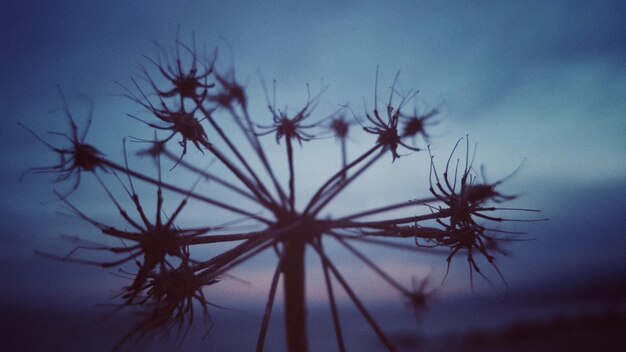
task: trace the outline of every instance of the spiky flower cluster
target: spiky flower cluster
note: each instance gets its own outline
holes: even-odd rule
[[[124,163],[113,161],[85,142],[87,130],[80,136],[67,104],[63,105],[71,127],[70,146],[62,149],[44,142],[61,157],[61,164],[32,170],[59,174],[57,181],[77,177],[69,193],[78,189],[80,173],[87,172],[95,177],[118,210],[127,228],[120,228],[97,221],[71,202],[68,194],[56,193],[69,210],[98,229],[105,235],[122,241],[120,246],[79,246],[65,256],[41,253],[65,261],[99,265],[106,268],[135,263],[134,270],[123,270],[131,281],[121,291],[122,305],[142,309],[141,320],[120,342],[174,332],[183,337],[194,319],[194,304],[199,304],[207,317],[211,304],[202,289],[217,284],[228,271],[265,251],[274,251],[277,261],[257,342],[257,350],[263,350],[279,279],[283,279],[287,347],[289,351],[306,351],[309,345],[306,332],[305,253],[312,253],[320,259],[339,350],[346,350],[335,295],[338,283],[388,350],[396,349],[325,249],[331,245],[343,247],[400,293],[417,313],[426,306],[429,296],[425,277],[413,282],[413,289],[407,288],[354,245],[363,242],[421,253],[426,250],[447,254],[448,267],[454,255],[465,250],[471,271],[481,273],[472,254],[479,253],[496,268],[491,252],[500,238],[482,222],[508,220],[487,214],[504,208],[490,207],[486,203],[513,200],[495,190],[500,183],[479,183],[466,152],[465,165],[458,180],[459,164],[457,160],[453,178],[449,173],[454,152],[449,156],[442,179],[438,175],[432,157],[430,165],[430,199],[402,199],[397,203],[336,217],[321,214],[333,200],[340,196],[353,182],[389,153],[394,161],[400,157],[399,146],[415,153],[423,149],[405,141],[418,135],[428,140],[428,129],[438,109],[423,115],[407,115],[402,111],[415,94],[400,95],[395,88],[398,76],[394,79],[383,114],[378,109],[378,71],[372,113],[365,112],[365,121],[352,111],[355,121],[348,120],[341,109],[331,116],[316,118],[314,110],[320,95],[307,99],[306,104],[291,116],[286,108],[279,110],[267,96],[272,124],[267,126],[251,116],[245,90],[235,81],[234,73],[222,75],[214,71],[215,58],[200,56],[194,45],[188,46],[177,40],[172,58],[162,48],[157,58],[148,59],[155,69],[142,68],[144,85],[133,79],[133,87],[126,89],[126,96],[146,110],[148,117],[132,116],[156,131],[148,149],[138,153],[156,160],[157,176],[132,169],[124,146]],[[302,203],[296,201],[296,171],[293,140],[301,146],[315,139],[318,133],[331,130],[341,144],[342,163],[338,170],[321,183],[311,198]],[[253,231],[238,231],[235,227],[210,225],[188,229],[176,223],[190,198],[255,223]],[[162,180],[161,159],[167,159],[177,168],[211,181],[253,206],[242,206],[230,200],[220,199]],[[358,122],[366,133],[376,135],[375,144],[353,159],[348,158],[345,141],[354,122]],[[273,134],[276,142],[286,147],[288,175],[277,174],[260,137]],[[186,161],[188,143],[226,168],[227,176],[214,174]],[[156,186],[156,213],[151,217],[135,189],[136,181]],[[121,184],[136,209],[134,217],[126,211],[107,186],[105,176]],[[191,246],[210,246],[217,243],[232,243],[231,247],[212,257],[198,258],[190,254]],[[107,250],[117,257],[109,262],[99,262],[77,256],[77,249]],[[184,198],[170,215],[165,218],[163,190],[179,194]],[[409,209],[414,214],[405,218],[390,215],[399,209]],[[409,243],[402,244],[390,239],[409,239]],[[232,136],[233,126],[240,136]],[[158,131],[167,135],[159,138]],[[438,247],[444,251],[425,247]]]

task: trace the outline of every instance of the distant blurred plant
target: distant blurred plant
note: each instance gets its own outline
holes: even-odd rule
[[[180,338],[184,337],[193,321],[195,304],[199,304],[206,319],[213,303],[206,299],[202,288],[218,284],[228,271],[266,250],[275,251],[277,262],[258,336],[257,351],[263,350],[279,279],[283,279],[287,347],[290,352],[308,350],[305,286],[305,256],[307,252],[319,256],[339,350],[346,350],[335,296],[336,284],[340,285],[386,348],[393,351],[394,346],[325,250],[331,244],[343,247],[400,293],[417,315],[427,304],[431,294],[426,278],[413,278],[413,288],[407,288],[352,244],[361,242],[422,253],[427,250],[447,256],[447,266],[458,252],[466,252],[471,274],[475,272],[488,279],[480,270],[473,254],[479,253],[501,275],[494,262],[493,251],[499,251],[498,242],[511,239],[497,236],[508,232],[485,227],[484,221],[510,221],[489,213],[501,210],[534,211],[486,206],[491,201],[498,203],[515,199],[495,191],[501,181],[493,184],[481,183],[473,170],[468,140],[465,136],[465,162],[457,161],[450,167],[460,140],[449,157],[441,177],[436,170],[433,156],[430,160],[430,198],[406,199],[390,205],[357,211],[341,217],[321,216],[321,212],[351,184],[387,153],[394,162],[405,155],[398,150],[405,147],[408,153],[425,150],[414,145],[416,135],[429,141],[428,126],[438,123],[431,120],[439,111],[434,109],[424,114],[407,115],[401,111],[415,94],[401,95],[395,87],[398,76],[394,78],[386,105],[379,111],[377,71],[372,112],[361,118],[352,111],[355,121],[346,120],[345,108],[330,116],[315,119],[314,114],[320,95],[308,98],[306,104],[292,115],[276,107],[274,90],[273,101],[267,96],[272,125],[258,124],[250,115],[245,91],[236,81],[233,73],[224,75],[215,72],[215,58],[202,57],[195,49],[195,40],[191,47],[177,40],[172,55],[160,47],[158,57],[148,60],[156,69],[154,73],[143,67],[141,80],[133,80],[133,89],[126,89],[125,96],[146,109],[152,120],[147,120],[131,115],[155,130],[154,140],[140,140],[151,145],[137,154],[155,158],[158,177],[130,168],[124,143],[124,163],[114,162],[85,141],[91,115],[84,133],[79,135],[74,118],[63,97],[63,110],[70,120],[71,135],[53,132],[67,139],[71,146],[59,148],[37,137],[60,156],[60,164],[36,169],[32,172],[58,173],[57,181],[77,177],[68,194],[55,193],[70,211],[99,229],[103,234],[121,240],[121,246],[79,246],[64,257],[46,253],[41,254],[66,261],[112,267],[131,262],[136,264],[135,270],[123,270],[133,282],[122,288],[123,305],[142,309],[141,319],[117,346],[139,338],[173,333]],[[332,131],[341,145],[342,166],[322,183],[303,208],[297,207],[294,141],[303,146],[316,139],[316,131]],[[82,172],[87,172],[95,177],[118,210],[128,229],[111,226],[93,219],[68,200],[69,194],[77,189]],[[208,224],[202,227],[187,228],[175,223],[190,198],[246,219],[257,227],[252,231],[239,231],[234,227]],[[233,194],[227,198],[215,198],[162,180],[160,160],[164,158],[202,180],[209,180]],[[264,135],[274,135],[276,143],[285,145],[288,185],[282,184],[260,139]],[[356,120],[364,131],[377,137],[375,144],[352,160],[348,159],[345,142]],[[185,160],[188,142],[226,168],[226,176],[213,174]],[[157,187],[156,210],[153,221],[140,201],[133,180],[151,184]],[[104,175],[121,183],[136,209],[136,216],[129,215],[106,185]],[[211,245],[225,242],[234,244],[214,257],[198,258],[191,255],[190,247]],[[78,249],[106,250],[120,257],[109,262],[99,262],[74,256]],[[180,194],[183,198],[171,215],[165,219],[163,189]],[[414,215],[405,218],[388,215],[400,209],[411,209]],[[168,149],[173,139],[177,139],[174,153]],[[156,131],[165,131],[167,135],[159,140]],[[410,239],[410,243],[400,243],[395,239]],[[240,205],[252,202],[254,207]],[[413,138],[411,146],[404,142]],[[306,179],[308,185],[317,180]],[[393,173],[392,163],[387,172]]]

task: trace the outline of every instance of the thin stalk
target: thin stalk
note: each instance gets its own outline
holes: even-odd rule
[[[162,207],[163,203],[162,188],[162,181],[161,160],[160,155],[157,155],[156,159],[158,184],[157,187],[157,203],[155,221],[155,226],[160,227],[162,226],[161,217]]]
[[[120,214],[131,226],[141,232],[146,230],[143,228],[129,216],[127,212],[123,209],[119,203],[114,197],[108,188],[97,173],[93,173],[93,174],[108,196],[112,201],[114,203]],[[117,174],[116,175],[117,178]]]
[[[81,211],[65,198],[62,197],[57,191],[53,191],[54,194],[80,218],[88,222],[102,231],[104,234],[133,241],[137,241],[141,240],[134,234],[118,230],[113,227],[105,225],[94,220],[89,217]]]
[[[258,136],[254,132],[254,127],[251,120],[250,116],[248,114],[247,109],[243,107],[244,118],[248,126],[248,131],[244,131],[248,137],[250,142],[270,177],[279,196],[283,202],[286,200],[286,196],[282,188],[278,182],[265,154],[264,150],[261,146]],[[233,116],[237,116],[235,111],[231,109],[230,110]],[[245,130],[242,126],[242,130]],[[238,121],[238,118],[235,119]]]
[[[324,193],[329,186],[334,182],[341,179],[341,175],[347,172],[351,168],[358,164],[362,161],[368,157],[377,150],[382,147],[380,144],[376,144],[375,146],[371,148],[359,157],[350,163],[339,171],[325,182],[316,193],[312,198],[309,203],[305,209],[304,214],[307,214],[310,210],[316,204],[319,199]]]
[[[345,239],[358,241],[391,248],[411,251],[434,255],[449,255],[450,251],[447,249],[441,249],[441,250],[431,247],[421,247],[414,245],[408,245],[400,243],[391,242],[384,240],[359,236],[354,236],[337,234],[335,235]]]
[[[276,242],[275,239],[280,236],[293,230],[294,227],[299,226],[299,224],[295,224],[276,230],[269,230],[260,232],[258,238],[248,240],[227,251],[220,254],[207,261],[197,264],[192,270],[197,271],[206,268],[211,268],[208,270],[214,270],[214,268],[219,268],[223,267],[229,263],[233,262],[248,252],[256,248],[260,248],[264,249]],[[258,253],[257,249],[254,253]]]
[[[284,264],[283,268],[284,288],[285,321],[287,342],[287,348],[289,352],[304,352],[308,351],[306,315],[307,316],[305,301],[305,267],[304,263],[306,242],[296,238],[292,240],[286,241],[284,251]]]
[[[267,190],[254,171],[250,166],[246,160],[241,154],[221,128],[214,120],[209,112],[203,107],[201,102],[196,102],[196,103],[206,119],[207,119],[223,140],[248,172],[256,184],[258,189],[251,189],[252,192],[260,198],[258,199],[268,205],[274,205],[275,202]],[[267,196],[267,199],[262,199],[261,195]],[[230,169],[232,166],[226,165]],[[257,191],[263,192],[261,194]],[[221,158],[220,160],[224,162]],[[232,165],[233,169],[234,165]]]
[[[223,242],[237,241],[257,238],[261,235],[258,233],[251,234],[233,234],[217,235],[197,236],[186,238],[185,237],[179,238],[178,242],[182,245],[186,245],[207,244]]]
[[[164,188],[190,197],[216,206],[221,208],[256,220],[266,224],[271,224],[272,222],[260,216],[229,205],[218,201],[211,198],[195,194],[177,186],[162,182],[161,185]],[[105,165],[115,170],[117,170],[128,175],[152,184],[158,185],[159,181],[108,160],[101,158],[100,161]]]
[[[235,247],[216,256],[207,261],[199,263],[192,268],[196,271],[208,268],[209,271],[222,267],[242,256],[248,252],[260,246],[265,242],[278,236],[279,232],[275,231],[268,231],[267,233],[257,238],[248,240],[236,246]]]
[[[339,220],[320,221],[320,227],[337,229],[340,228],[353,228],[357,229],[368,228],[378,229],[408,223],[414,223],[427,220],[449,217],[450,215],[450,210],[444,209],[434,213],[386,220],[374,221],[355,221],[339,219]]]
[[[291,138],[290,139],[287,135],[286,140],[286,145],[289,167],[289,203],[291,211],[295,211],[295,186],[294,165],[293,150]]]
[[[60,256],[52,254],[37,250],[33,251],[37,255],[64,262],[78,264],[90,265],[99,266],[103,268],[108,268],[116,266],[122,264],[131,260],[144,253],[141,251],[132,253],[128,256],[113,262],[100,262],[83,259],[77,259],[68,257],[68,255],[64,256]]]
[[[363,254],[356,249],[341,238],[332,233],[330,234],[352,253],[367,265],[383,279],[393,287],[405,295],[409,295],[412,293],[396,281],[378,266]]]
[[[216,148],[212,144],[208,143],[202,144],[229,169],[234,175],[258,198],[260,202],[264,204],[268,209],[273,210],[276,208],[276,204],[274,204],[272,199],[269,200],[265,199],[263,194],[259,192],[259,188],[265,189],[260,185],[255,185],[233,164]]]
[[[347,164],[347,153],[346,142],[346,138],[341,138],[340,141],[341,152],[342,164],[342,169],[345,169]],[[345,171],[341,174],[341,178],[344,179],[347,177],[347,171]]]
[[[371,215],[375,215],[381,213],[396,210],[401,208],[408,207],[416,205],[425,204],[438,201],[437,198],[433,197],[429,198],[414,200],[405,201],[400,203],[390,205],[361,212],[350,215],[337,219],[339,221],[350,220]]]
[[[226,264],[223,264],[221,268],[216,272],[219,274],[223,274],[231,270],[235,267],[250,259],[255,256],[264,251],[270,247],[276,245],[276,241],[273,240],[266,243],[255,248],[250,252],[245,254],[230,262]]]
[[[270,286],[270,290],[267,303],[265,309],[257,343],[256,352],[262,352],[264,348],[264,344],[271,316],[276,291],[279,278],[281,273],[283,269],[283,262],[284,254],[281,253],[280,258],[273,276],[272,281]]]
[[[379,338],[389,351],[397,351],[395,347],[391,343],[375,320],[371,315],[355,293],[336,268],[319,247],[314,245],[315,249],[324,263],[325,263],[332,272],[335,277],[340,283],[355,305],[360,312]]]
[[[215,182],[226,188],[227,188],[247,198],[256,202],[259,202],[257,198],[256,198],[245,190],[236,186],[231,183],[208,172],[191,164],[184,160],[180,160],[179,156],[172,154],[169,150],[165,149],[164,154],[167,158],[173,161],[178,162],[178,165],[203,177],[207,179]]]
[[[342,332],[341,327],[339,315],[336,303],[331,280],[328,267],[324,261],[322,261],[323,271],[325,283],[327,290],[330,305],[334,328],[338,346],[339,352],[345,352],[346,350]],[[319,247],[323,253],[323,246],[320,238]]]
[[[384,151],[374,157],[370,160],[356,172],[344,181],[336,185],[336,187],[334,190],[330,190],[324,195],[324,199],[317,204],[311,213],[314,216],[318,214],[330,201],[338,195],[353,181],[365,171],[368,169],[378,160],[384,155]]]
[[[347,222],[352,224],[352,226],[341,226],[344,224],[339,224],[333,227],[364,227],[377,228],[395,225],[398,225],[410,223],[414,223],[422,221],[443,218],[450,216],[450,211],[446,209],[440,211],[435,213],[415,216],[399,218],[381,221],[357,222]]]

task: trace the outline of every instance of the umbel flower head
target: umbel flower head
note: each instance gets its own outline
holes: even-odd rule
[[[365,132],[377,136],[374,145],[348,156],[345,146],[350,122],[339,112],[326,117],[318,117],[315,109],[320,97],[307,98],[307,103],[293,114],[268,103],[270,116],[252,115],[244,88],[230,75],[221,75],[214,70],[214,62],[199,58],[194,42],[190,47],[177,40],[174,60],[148,59],[156,68],[156,74],[143,68],[145,87],[133,80],[134,90],[126,89],[126,96],[145,109],[146,117],[131,116],[152,129],[145,132],[155,135],[150,148],[140,154],[154,157],[158,174],[132,168],[124,143],[124,163],[106,157],[84,142],[85,133],[80,137],[66,103],[64,109],[70,118],[72,148],[52,149],[64,157],[60,165],[35,171],[60,172],[59,182],[86,170],[96,178],[123,220],[124,226],[109,225],[93,218],[65,195],[57,194],[64,205],[79,218],[93,225],[102,235],[121,241],[119,246],[79,246],[64,256],[38,252],[63,261],[119,268],[130,281],[121,291],[122,306],[141,309],[140,320],[116,347],[145,338],[174,334],[182,339],[193,322],[194,306],[199,306],[206,319],[215,303],[206,294],[208,286],[219,285],[228,272],[264,252],[274,253],[276,260],[263,316],[260,320],[256,349],[263,351],[280,281],[283,287],[286,346],[289,351],[307,351],[310,343],[307,334],[306,285],[322,285],[327,294],[338,350],[350,350],[351,341],[346,341],[337,301],[338,290],[345,293],[386,349],[396,351],[395,347],[359,292],[351,286],[349,275],[335,263],[335,248],[351,256],[397,293],[418,316],[430,299],[425,277],[405,277],[385,269],[384,261],[369,257],[359,246],[365,244],[412,250],[416,256],[428,252],[440,255],[449,268],[452,258],[459,253],[466,253],[471,275],[474,271],[489,280],[480,270],[475,253],[480,254],[501,275],[493,260],[497,248],[498,231],[486,227],[484,221],[530,221],[497,217],[495,212],[526,209],[501,208],[488,205],[516,199],[499,192],[501,181],[491,184],[478,182],[468,158],[458,180],[458,161],[452,177],[449,173],[451,155],[441,178],[437,172],[431,156],[429,198],[419,199],[409,196],[391,204],[353,209],[342,215],[328,214],[328,207],[389,152],[394,162],[400,157],[399,146],[418,153],[421,149],[405,144],[405,140],[419,134],[428,139],[429,120],[435,113],[407,118],[401,111],[416,93],[400,95],[396,87],[398,75],[393,79],[387,104],[382,112],[378,110],[378,68],[376,74],[373,111],[365,113],[366,126],[352,113]],[[297,163],[292,141],[297,141],[304,148],[313,148],[324,140],[316,137],[324,128],[332,130],[341,144],[341,167],[323,179],[312,179],[309,175],[296,172],[297,167],[314,167],[319,160],[304,160]],[[179,216],[191,200],[210,207],[210,212],[242,218],[250,225],[244,228],[217,225],[209,222],[199,227],[185,226]],[[202,192],[181,184],[178,176],[171,182],[161,171],[161,157],[177,166],[177,170],[211,182],[220,192]],[[185,160],[188,142],[220,167],[217,173]],[[273,134],[279,148],[286,149],[285,172],[276,172],[277,157],[270,158],[263,137]],[[136,212],[132,216],[108,187],[111,178],[121,184]],[[148,207],[135,190],[137,181],[156,187],[155,207]],[[307,256],[316,256],[323,275],[323,283],[307,281]],[[182,199],[170,214],[166,210],[164,192],[180,195]],[[110,252],[115,259],[101,263],[88,257],[93,250]],[[307,198],[296,191],[302,183],[318,187]],[[159,140],[153,130],[166,131],[170,134]],[[217,251],[193,251],[197,247],[222,248]],[[387,172],[393,174],[395,163],[386,162]],[[175,136],[181,139],[177,143],[169,143]],[[156,209],[154,217],[145,209]]]
[[[420,149],[406,145],[402,140],[402,137],[398,130],[398,126],[401,116],[401,109],[412,99],[415,94],[408,93],[407,96],[402,96],[398,106],[394,108],[393,101],[394,96],[397,95],[395,88],[399,74],[397,73],[391,86],[389,99],[385,109],[385,113],[386,117],[382,117],[378,109],[377,87],[378,77],[378,69],[377,67],[376,78],[376,83],[374,103],[374,109],[371,115],[366,112],[366,118],[373,126],[363,126],[364,131],[378,136],[377,143],[391,152],[393,161],[401,156],[397,151],[399,145],[413,151],[420,151]]]
[[[63,148],[54,146],[40,137],[32,129],[21,123],[19,124],[25,128],[37,139],[48,147],[57,154],[59,161],[56,165],[32,168],[26,171],[22,176],[22,178],[29,173],[45,173],[58,174],[54,182],[60,182],[72,179],[74,180],[68,194],[73,192],[79,187],[81,179],[82,172],[93,172],[98,168],[105,170],[106,168],[102,153],[95,147],[86,143],[86,138],[91,126],[93,110],[93,104],[89,100],[89,108],[87,124],[82,134],[79,132],[72,113],[68,105],[60,86],[57,86],[62,100],[62,107],[61,109],[68,119],[70,124],[70,134],[59,132],[48,132],[49,134],[61,137],[69,142],[69,146]]]

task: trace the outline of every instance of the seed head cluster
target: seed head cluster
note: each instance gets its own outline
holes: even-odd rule
[[[489,280],[479,267],[477,254],[486,260],[504,280],[494,261],[507,232],[489,229],[489,222],[538,220],[510,219],[496,215],[512,208],[500,208],[496,205],[516,198],[499,192],[501,181],[489,184],[475,174],[467,136],[457,142],[441,176],[436,169],[434,156],[430,157],[429,198],[417,199],[409,197],[384,206],[358,209],[341,216],[330,216],[324,210],[375,164],[384,163],[391,175],[398,159],[428,150],[416,140],[430,142],[430,128],[440,122],[437,108],[423,114],[403,112],[416,93],[399,94],[395,75],[385,107],[379,111],[377,68],[372,109],[361,114],[344,105],[330,116],[318,116],[315,109],[322,95],[308,96],[306,104],[294,113],[276,106],[275,85],[273,99],[267,96],[270,122],[263,114],[252,116],[246,91],[237,81],[233,73],[217,73],[215,56],[200,55],[194,41],[188,46],[178,39],[171,52],[159,47],[157,57],[150,57],[124,95],[144,109],[145,114],[128,116],[143,123],[154,139],[134,138],[150,145],[136,155],[154,159],[156,171],[135,169],[124,144],[123,163],[106,156],[85,141],[91,120],[91,112],[81,135],[64,97],[62,109],[70,122],[70,135],[55,131],[68,146],[58,147],[34,135],[61,158],[58,164],[29,170],[36,173],[54,173],[58,183],[74,178],[68,193],[55,192],[68,210],[97,229],[104,236],[118,240],[119,246],[79,246],[65,256],[44,252],[39,254],[64,261],[119,269],[130,281],[120,289],[121,306],[140,310],[136,324],[115,348],[141,339],[175,335],[180,342],[192,324],[199,307],[208,325],[210,309],[220,305],[205,294],[207,287],[220,284],[229,271],[267,251],[277,258],[263,317],[260,321],[256,349],[263,351],[279,282],[283,281],[286,347],[290,351],[308,351],[305,285],[325,286],[339,351],[349,350],[350,342],[345,340],[336,295],[338,290],[344,291],[384,346],[393,352],[397,348],[334,261],[328,247],[341,248],[400,294],[417,317],[426,308],[432,293],[426,277],[413,278],[411,288],[403,284],[404,278],[384,269],[384,262],[366,255],[360,244],[411,250],[417,257],[427,251],[441,255],[448,268],[456,254],[466,253],[471,275],[477,273]],[[341,145],[341,162],[335,171],[322,180],[305,179],[295,170],[316,161],[296,159],[298,148],[316,148],[317,140],[330,132]],[[94,177],[118,211],[124,226],[114,226],[99,221],[71,200],[71,193],[78,190],[82,173]],[[242,219],[251,226],[209,223],[199,227],[185,226],[180,219],[190,199]],[[207,180],[230,195],[226,197],[194,190],[196,186],[164,181],[162,163],[168,163],[168,169],[193,174],[200,182]],[[352,155],[347,152],[347,139],[358,138],[359,131],[375,136],[373,145]],[[317,256],[325,279],[318,283],[306,279],[306,255]],[[219,174],[188,161],[188,145],[221,167]],[[156,191],[156,207],[145,204],[136,184],[150,184]],[[265,137],[273,137],[287,157],[268,156]],[[134,211],[127,210],[120,197],[111,190],[111,183],[121,185]],[[89,259],[89,250],[108,251],[113,259],[103,262]],[[299,183],[318,184],[316,189],[308,199],[297,192]],[[225,249],[205,258],[193,248],[210,247]],[[464,164],[454,157],[462,140],[466,146]],[[178,194],[183,200],[172,205],[163,194]],[[274,165],[282,159],[287,167],[284,172],[277,172]],[[412,215],[399,217],[401,209]],[[393,162],[384,161],[389,153]]]

